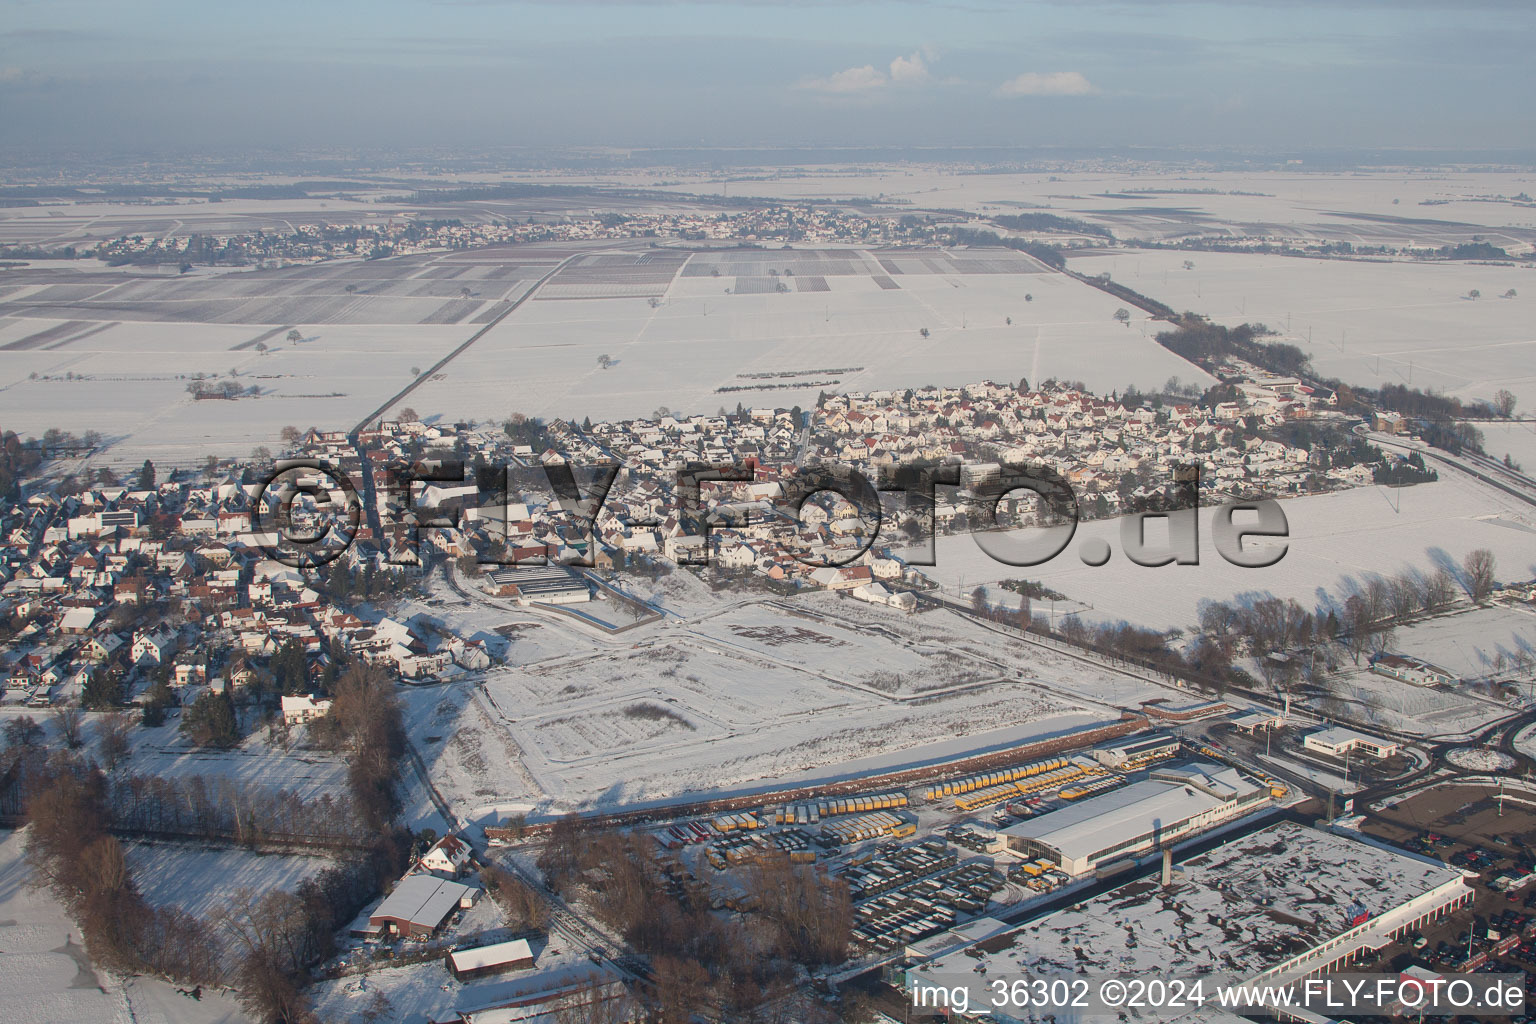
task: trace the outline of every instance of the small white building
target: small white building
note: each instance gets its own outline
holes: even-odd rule
[[[1452,673],[1416,657],[1392,654],[1382,654],[1371,663],[1371,672],[1420,686],[1453,685],[1460,680]]]

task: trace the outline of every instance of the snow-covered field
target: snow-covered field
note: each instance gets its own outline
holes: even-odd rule
[[[904,274],[890,276],[899,287],[882,290],[867,276],[826,276],[827,292],[725,294],[736,278],[678,277],[656,309],[641,299],[534,301],[521,307],[409,399],[419,413],[452,409],[477,418],[500,417],[515,409],[530,415],[605,418],[649,415],[659,407],[707,412],[737,403],[812,406],[818,393],[915,386],[951,381],[1068,378],[1105,392],[1128,385],[1159,386],[1171,376],[1204,381],[1204,374],[1149,340],[1146,321],[1139,314],[1127,328],[1112,320],[1121,301],[1058,274]],[[798,388],[717,392],[753,383],[739,374],[799,370]],[[874,274],[882,271],[872,254],[862,255]],[[605,353],[616,362],[605,371],[596,362]]]
[[[1536,420],[1527,420],[1504,423],[1479,421],[1473,424],[1484,435],[1484,448],[1488,455],[1501,461],[1508,455],[1528,474],[1536,473]],[[1516,410],[1516,416],[1536,416],[1536,408],[1528,407]]]
[[[1536,577],[1536,515],[1529,506],[1448,470],[1434,483],[1392,490],[1372,486],[1281,501],[1289,526],[1288,552],[1274,567],[1245,569],[1229,564],[1215,551],[1208,510],[1200,515],[1200,565],[1147,568],[1129,563],[1120,551],[1120,520],[1084,522],[1066,551],[1041,567],[1015,568],[993,560],[964,534],[938,538],[935,566],[924,571],[956,596],[966,597],[976,585],[1011,578],[1035,579],[1090,607],[1084,615],[1101,620],[1124,620],[1155,628],[1188,627],[1196,622],[1202,601],[1292,597],[1308,608],[1339,603],[1373,574],[1393,574],[1413,567],[1430,573],[1443,566],[1454,569],[1471,549],[1486,548],[1494,553],[1500,579],[1517,580]],[[1105,566],[1093,569],[1077,558],[1079,544],[1100,537],[1116,552]]]
[[[1531,192],[1536,177],[1529,173],[1332,173],[1303,170],[1261,173],[1190,170],[1126,173],[1112,171],[1007,173],[963,173],[937,168],[903,165],[886,168],[811,167],[777,177],[767,168],[750,183],[752,195],[794,199],[886,196],[922,207],[961,209],[988,215],[1044,210],[1109,226],[1118,238],[1175,238],[1187,235],[1270,234],[1286,238],[1343,240],[1356,244],[1442,243],[1441,239],[1466,238],[1479,230],[1495,245],[1521,246],[1536,223],[1536,210],[1496,198]],[[723,177],[715,172],[667,172],[668,182],[657,182],[654,173],[639,171],[616,178],[628,184],[678,193],[718,193]],[[1525,230],[1510,238],[1497,229],[1511,226]],[[599,181],[615,181],[606,170]]]
[[[248,888],[258,897],[272,890],[294,891],[302,881],[323,869],[331,862],[321,857],[264,853],[241,850],[203,848],[188,844],[132,842],[124,850],[138,890],[152,906],[174,905],[193,915],[206,919],[227,904],[231,893]]]
[[[1203,374],[1150,340],[1148,322],[1138,313],[1127,327],[1112,319],[1122,302],[1009,251],[993,251],[1008,272],[973,272],[992,258],[972,250],[952,260],[896,260],[897,271],[881,265],[879,252],[851,251],[842,273],[810,277],[828,290],[758,291],[742,283],[775,280],[681,272],[654,285],[661,298],[537,298],[524,304],[402,402],[426,418],[499,420],[511,413],[580,419],[645,416],[662,406],[698,413],[744,403],[811,406],[819,392],[1044,377],[1082,380],[1095,390],[1159,386],[1170,377],[1202,382]],[[112,307],[73,313],[29,306],[0,319],[0,390],[9,428],[37,436],[50,427],[102,433],[112,446],[104,462],[194,465],[209,454],[243,455],[258,445],[276,447],[283,426],[348,429],[481,328],[475,322],[417,323],[418,308],[398,312],[387,303],[460,301],[340,296],[337,303],[365,303],[379,323],[329,322],[297,327],[305,340],[290,343],[284,326],[305,312],[291,303],[312,300],[293,275],[313,273],[316,287],[335,290],[340,264],[271,274],[225,274],[220,287],[248,292],[249,323],[192,322],[194,311],[166,301],[170,322],[149,322]],[[195,373],[260,391],[237,400],[197,400],[187,390]],[[546,266],[527,267],[532,256],[565,254],[530,246],[486,252],[520,274],[537,276]],[[720,390],[752,387],[743,374],[803,370],[774,389]],[[548,286],[613,292],[617,284],[560,285]],[[410,277],[371,287],[427,287]],[[823,261],[802,254],[802,270]],[[605,353],[615,362],[605,371],[597,363]],[[382,273],[366,265],[353,273]]]
[[[23,858],[24,839],[21,833],[0,831],[0,1016],[9,1024],[241,1024],[247,1020],[230,997],[207,989],[198,1002],[178,994],[174,986],[149,978],[122,979],[91,969],[78,932],[60,905],[47,894],[30,887],[30,872]]]
[[[309,801],[322,795],[346,792],[346,762],[341,758],[327,752],[297,746],[288,751],[268,743],[263,729],[248,734],[238,746],[227,750],[194,747],[179,733],[179,719],[174,718],[161,727],[133,729],[134,747],[123,769],[134,774],[183,779],[200,776],[210,779],[228,778],[242,788],[261,787],[272,791],[287,790]]]
[[[1130,251],[1071,260],[1071,269],[1088,274],[1109,273],[1113,279],[1180,310],[1194,310],[1224,324],[1261,322],[1312,355],[1313,366],[1323,375],[1362,385],[1407,384],[1468,400],[1492,400],[1495,391],[1505,387],[1518,397],[1521,409],[1536,409],[1536,265],[1496,266],[1464,263],[1384,262],[1308,259],[1277,256],[1170,251]],[[1482,297],[1467,298],[1474,288]]]
[[[464,340],[473,328],[433,325],[331,325],[305,329],[306,341],[293,345],[280,334],[268,339],[269,352],[234,348],[269,330],[256,326],[168,323],[120,323],[59,349],[0,351],[0,399],[7,411],[7,428],[38,436],[54,426],[77,434],[96,429],[113,445],[105,461],[126,464],[148,458],[159,464],[196,464],[208,455],[243,456],[259,445],[278,449],[283,426],[347,429],[412,380],[411,368],[425,369]],[[197,372],[260,391],[260,395],[232,400],[199,400],[186,390]],[[43,321],[0,320],[0,345],[47,325]]]
[[[1536,611],[1517,608],[1494,606],[1429,620],[1398,629],[1394,635],[1393,648],[1395,652],[1416,656],[1445,668],[1465,679],[1530,680],[1531,674],[1520,670],[1515,662],[1520,654],[1536,654]]]

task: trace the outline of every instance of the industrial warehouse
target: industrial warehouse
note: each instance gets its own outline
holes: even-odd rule
[[[1147,779],[1095,796],[1002,830],[1010,849],[1023,856],[1044,859],[1070,876],[1083,875],[1115,860],[1154,850],[1211,826],[1242,816],[1269,800],[1270,788],[1244,778],[1237,770],[1218,765],[1199,762],[1153,770]]]
[[[1131,882],[1083,903],[1049,914],[1010,933],[952,951],[905,971],[907,987],[957,978],[984,992],[992,979],[1099,971],[1190,978],[1218,973],[1232,980],[1292,981],[1369,958],[1396,939],[1471,902],[1473,894],[1462,873],[1431,859],[1285,821],[1228,843],[1181,864],[1161,886],[1156,877]]]

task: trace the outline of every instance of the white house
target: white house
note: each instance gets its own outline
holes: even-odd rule
[[[141,631],[135,634],[130,654],[135,664],[161,665],[175,652],[177,644],[177,634],[167,630],[162,631]]]
[[[327,714],[333,703],[330,698],[323,698],[316,695],[284,695],[281,699],[281,707],[284,723],[288,725],[302,724],[323,716]]]
[[[452,835],[445,835],[423,854],[418,863],[421,869],[440,877],[455,879],[466,869],[470,862],[471,852],[466,843]]]

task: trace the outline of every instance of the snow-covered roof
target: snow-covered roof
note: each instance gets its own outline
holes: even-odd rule
[[[527,939],[516,939],[471,949],[458,950],[450,954],[450,960],[453,970],[457,972],[472,971],[532,959],[533,955],[532,949]]]
[[[385,898],[370,916],[370,920],[391,919],[408,923],[416,927],[436,928],[459,903],[462,897],[472,890],[469,886],[424,874],[412,874],[403,879],[391,894]]]
[[[919,970],[967,975],[974,970],[982,979],[1052,971],[1103,970],[1192,974],[1202,970],[1230,971],[1247,976],[1268,969],[1302,944],[1313,947],[1345,932],[1350,926],[1347,905],[1359,901],[1374,918],[1462,877],[1461,873],[1430,859],[1285,821],[1185,861],[1174,884],[1166,889],[1145,878],[1043,917],[1008,935],[946,955]]]
[[[1033,840],[1074,860],[1088,858],[1118,844],[1174,826],[1222,804],[1232,798],[1213,795],[1209,788],[1169,781],[1148,779],[1012,826],[1004,831],[1008,835]],[[1210,765],[1196,765],[1199,774],[1224,783],[1234,795],[1255,789],[1235,771]]]

